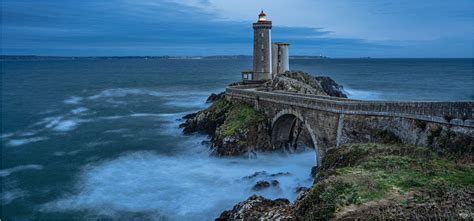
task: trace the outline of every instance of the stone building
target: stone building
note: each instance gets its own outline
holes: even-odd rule
[[[280,42],[276,43],[272,43],[272,72],[274,76],[286,72],[284,71],[289,71],[289,56],[288,52],[289,44],[287,43]]]
[[[288,70],[289,70],[289,57],[288,51],[289,43],[277,43],[271,44],[271,36],[272,22],[266,18],[266,14],[262,10],[259,15],[258,22],[253,23],[254,35],[253,62],[253,71],[246,71],[242,72],[242,79],[244,83],[261,83],[270,80],[275,76]]]

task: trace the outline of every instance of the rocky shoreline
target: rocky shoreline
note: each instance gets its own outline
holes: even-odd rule
[[[315,180],[312,188],[300,187],[294,190],[299,194],[293,203],[286,199],[269,200],[261,196],[254,195],[236,205],[231,209],[223,212],[216,220],[318,220],[335,219],[339,220],[368,219],[438,219],[474,219],[474,167],[470,166],[473,162],[472,158],[466,162],[466,156],[460,156],[462,160],[443,158],[430,149],[399,144],[396,139],[382,144],[365,143],[344,145],[337,148],[332,148],[326,153],[325,160],[320,168],[313,167],[310,174]],[[224,92],[210,95],[207,102],[212,103],[208,109],[187,115],[183,118],[185,122],[180,125],[184,134],[201,133],[209,136],[212,156],[255,156],[255,152],[278,151],[288,151],[306,143],[303,131],[294,131],[302,134],[301,139],[289,145],[275,145],[271,143],[270,120],[247,104],[227,100]],[[347,98],[342,87],[329,77],[315,77],[300,71],[292,71],[279,75],[262,86],[267,90]],[[284,172],[269,175],[266,171],[258,171],[253,174],[242,178],[256,183],[251,189],[256,192],[269,188],[278,188],[279,177],[289,175]]]

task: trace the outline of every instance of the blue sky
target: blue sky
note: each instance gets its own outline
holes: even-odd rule
[[[274,41],[285,41],[291,43],[290,50],[291,55],[323,55],[334,57],[474,57],[474,0],[443,1],[439,0],[362,0],[358,1],[350,0],[325,1],[309,0],[121,0],[1,0],[1,44],[2,54],[71,55],[75,56],[144,55],[250,55],[252,51],[252,32],[251,23],[255,21],[260,9],[264,9],[274,25],[272,35]]]

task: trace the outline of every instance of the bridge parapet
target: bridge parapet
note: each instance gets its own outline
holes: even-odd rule
[[[256,89],[229,87],[226,90],[226,95],[231,99],[249,99],[257,102],[261,100],[300,107],[342,114],[363,115],[384,116],[401,117],[441,123],[448,123],[454,125],[470,127],[474,127],[474,115],[473,117],[474,102],[470,101],[441,102],[413,101],[367,101],[338,98],[323,96],[303,95],[294,93],[271,91],[260,91]]]

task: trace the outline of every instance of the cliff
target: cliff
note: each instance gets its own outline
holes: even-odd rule
[[[316,173],[316,177],[313,187],[308,191],[300,195],[293,205],[284,200],[271,200],[256,196],[252,196],[247,200],[236,205],[233,209],[222,213],[218,220],[234,220],[238,219],[255,220],[269,217],[290,220],[320,220],[335,219],[340,220],[375,219],[404,220],[410,219],[423,220],[439,219],[470,220],[474,219],[474,167],[470,164],[459,164],[453,159],[443,158],[428,148],[395,144],[369,144],[346,145],[330,149],[327,153],[322,166]]]
[[[207,100],[213,104],[207,109],[191,114],[184,116],[185,122],[180,126],[185,134],[196,133],[201,133],[209,135],[211,139],[211,149],[213,155],[222,156],[232,156],[241,155],[247,153],[251,154],[255,151],[272,151],[283,147],[275,147],[271,144],[270,131],[270,122],[261,114],[248,105],[243,103],[227,101],[224,93],[212,94]],[[347,97],[343,92],[342,87],[329,77],[315,77],[307,73],[297,71],[289,72],[289,71],[278,76],[262,86],[268,90],[279,90],[297,93],[319,95],[342,97]]]

